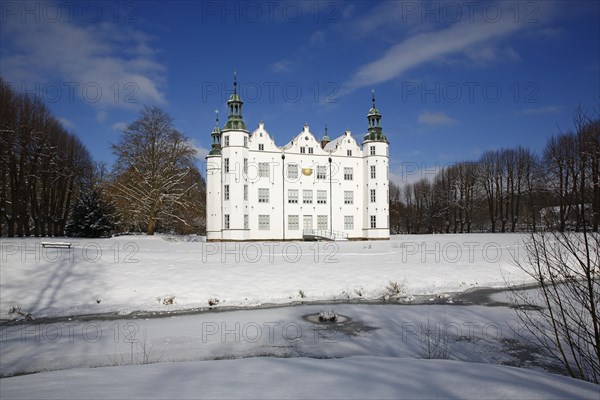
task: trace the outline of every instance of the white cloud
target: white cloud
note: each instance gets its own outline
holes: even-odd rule
[[[458,121],[449,117],[448,115],[442,112],[435,112],[425,111],[418,115],[418,122],[422,124],[431,125],[452,125],[457,123]]]
[[[412,24],[414,18],[408,19],[406,27],[394,27],[393,24],[400,25],[398,18],[404,18],[402,8],[391,4],[397,2],[384,2],[377,7],[358,24],[357,30],[369,35],[376,34],[380,37],[385,33],[403,38],[394,44],[379,58],[358,68],[353,75],[342,85],[341,95],[346,95],[359,88],[368,87],[397,78],[409,70],[426,63],[443,60],[454,55],[464,55],[471,50],[471,56],[489,60],[506,59],[518,59],[518,55],[512,48],[501,51],[495,50],[492,46],[497,40],[512,35],[521,30],[529,28],[533,29],[532,25],[506,17],[493,21],[485,20],[480,13],[475,13],[473,18],[464,18],[459,22],[451,24]],[[536,17],[545,22],[546,16],[553,11],[553,6],[544,3]]]
[[[50,82],[57,83],[62,88],[62,95],[82,99],[94,107],[138,108],[140,103],[165,103],[163,87],[167,69],[156,59],[157,51],[150,46],[152,39],[142,32],[124,24],[117,24],[111,21],[82,25],[67,19],[63,21],[48,21],[42,18],[38,22],[33,18],[21,22],[20,13],[7,15],[1,29],[2,39],[2,48],[0,66],[4,79],[9,82],[24,82],[30,88]]]
[[[68,130],[70,130],[75,128],[75,124],[70,120],[66,118],[63,117],[59,117],[58,119],[64,127],[65,128]]]
[[[292,67],[293,63],[291,61],[287,60],[281,60],[279,61],[274,63],[270,65],[271,70],[276,73],[292,72]]]
[[[113,130],[120,132],[124,131],[126,129],[128,125],[128,123],[124,122],[117,122],[112,125],[111,128]]]
[[[192,147],[196,150],[196,159],[200,161],[203,161],[208,154],[210,150],[204,147],[194,139],[190,139],[189,142]]]

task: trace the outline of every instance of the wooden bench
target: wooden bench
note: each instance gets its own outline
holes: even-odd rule
[[[41,245],[42,247],[47,248],[45,247],[56,248],[70,248],[72,244],[71,243],[63,242],[42,242]]]

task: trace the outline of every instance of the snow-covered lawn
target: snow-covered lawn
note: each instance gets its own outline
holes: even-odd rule
[[[508,279],[514,284],[524,283],[525,275],[513,265],[513,257],[523,257],[522,236],[518,234],[467,234],[461,235],[394,236],[391,241],[358,242],[308,242],[224,243],[186,242],[167,236],[124,236],[107,239],[68,239],[74,244],[71,249],[42,248],[40,243],[49,239],[1,239],[0,292],[1,318],[5,318],[10,307],[17,306],[35,318],[110,312],[157,311],[208,307],[210,301],[218,300],[218,307],[229,306],[245,307],[271,303],[278,304],[306,301],[345,299],[379,299],[387,292],[390,281],[397,282],[403,291],[401,299],[411,300],[411,295],[436,295],[479,287],[503,287]]]
[[[126,236],[100,240],[68,239],[74,245],[70,250],[42,248],[38,239],[2,239],[0,250],[0,320],[12,317],[6,314],[14,306],[35,318],[33,322],[0,324],[0,392],[0,398],[468,398],[526,399],[547,398],[599,398],[600,386],[548,373],[562,369],[536,349],[521,342],[517,332],[522,332],[512,309],[506,307],[464,306],[452,304],[453,293],[479,287],[499,287],[527,283],[525,274],[513,265],[513,258],[523,258],[522,236],[514,234],[474,235],[395,236],[391,241],[318,243],[207,243],[166,236]],[[317,324],[319,312],[332,310],[341,316],[339,323]],[[405,305],[415,303],[413,296],[445,299],[447,304]],[[215,309],[209,312],[169,315],[174,310],[207,308],[210,301]],[[296,303],[316,302],[288,307],[252,308],[259,305]],[[374,300],[384,298],[395,300],[384,304],[360,304],[359,299]],[[351,300],[355,303],[318,304],[330,300]],[[116,312],[122,317],[106,316],[75,316]],[[243,308],[239,310],[218,312],[229,307]],[[36,374],[9,377],[30,371]]]

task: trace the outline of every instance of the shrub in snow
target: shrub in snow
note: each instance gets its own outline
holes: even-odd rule
[[[364,289],[362,288],[358,288],[360,289],[354,289],[354,293],[360,297],[362,297],[364,293]]]
[[[332,322],[337,321],[338,317],[338,315],[333,311],[321,311],[319,314],[319,321],[330,322]]]
[[[302,298],[306,298],[306,296],[303,290],[299,290],[299,296]]]
[[[113,205],[105,200],[98,189],[93,189],[81,195],[74,206],[69,221],[65,227],[65,231],[68,236],[96,238],[106,236],[109,234],[116,220],[116,212]]]
[[[396,281],[392,281],[390,280],[384,291],[381,296],[381,299],[385,301],[395,301],[399,300],[401,296],[406,296],[406,280],[400,283]]]
[[[217,298],[212,298],[208,299],[208,303],[210,307],[215,306],[219,304],[220,300]]]
[[[162,301],[163,305],[173,305],[175,302],[175,296],[168,296],[164,298],[163,299]]]
[[[8,313],[8,316],[17,320],[22,318],[27,321],[33,319],[30,313],[26,313],[22,312],[22,310],[20,306],[14,306],[9,309]]]

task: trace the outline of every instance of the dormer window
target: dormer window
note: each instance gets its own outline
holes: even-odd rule
[[[258,146],[258,150],[260,151],[264,151],[264,144],[259,144]]]

